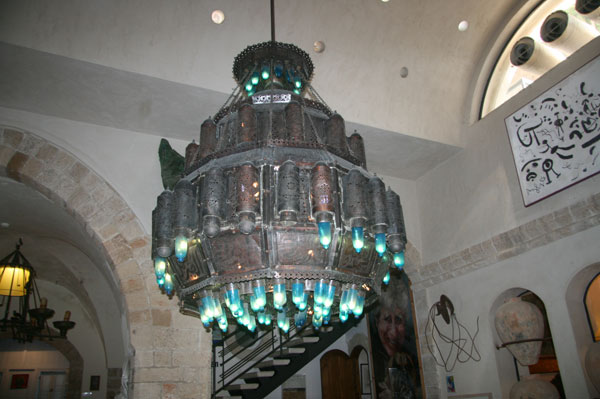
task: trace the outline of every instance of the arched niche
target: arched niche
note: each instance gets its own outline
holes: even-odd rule
[[[496,298],[493,303],[490,312],[490,321],[495,343],[497,348],[495,352],[499,380],[503,397],[508,397],[513,385],[522,379],[529,378],[534,374],[540,374],[536,377],[550,381],[556,386],[559,392],[563,391],[558,365],[550,328],[544,302],[536,293],[527,289],[519,287],[515,287],[505,291]],[[511,299],[518,297],[522,298],[522,300],[532,303],[538,307],[542,314],[544,319],[544,341],[541,354],[538,363],[534,365],[528,366],[521,365],[515,358],[507,348],[498,348],[502,343],[495,326],[495,317],[498,310],[503,304]]]
[[[371,368],[371,364],[368,350],[362,345],[358,345],[353,348],[350,357],[354,363],[357,365],[357,369],[359,374],[359,379],[361,391],[361,398],[370,398],[373,394],[372,387]]]
[[[566,291],[565,298],[573,332],[576,343],[578,357],[581,363],[581,367],[585,370],[585,359],[586,353],[594,341],[585,307],[584,300],[587,288],[594,277],[600,273],[600,262],[588,266],[579,271],[570,281]],[[587,373],[585,373],[585,379],[590,397],[598,397],[600,394],[593,385]]]

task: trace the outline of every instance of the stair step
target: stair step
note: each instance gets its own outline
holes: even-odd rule
[[[299,335],[302,337],[316,337],[320,334],[327,333],[333,331],[334,327],[330,325],[325,325],[316,330],[314,327],[309,327],[304,329]]]
[[[272,359],[270,360],[266,360],[256,365],[256,368],[261,369],[268,369],[276,367],[285,366],[286,366],[290,363],[290,359]]]
[[[285,344],[287,345],[285,346],[291,347],[298,346],[306,344],[310,344],[315,343],[319,341],[319,337],[315,336],[307,336],[300,338],[291,340]]]
[[[302,347],[293,347],[291,348],[287,348],[277,352],[273,354],[274,359],[275,358],[288,357],[290,356],[299,355],[305,352],[306,349]]]
[[[246,383],[242,384],[235,384],[224,387],[225,390],[230,391],[235,391],[252,390],[256,389],[260,386],[259,385],[258,383]]]
[[[257,379],[262,378],[267,378],[271,377],[276,373],[273,371],[260,371],[256,372],[249,372],[244,374],[239,377],[240,379],[249,380]]]

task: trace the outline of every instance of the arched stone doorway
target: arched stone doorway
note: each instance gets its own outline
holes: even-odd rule
[[[125,316],[121,327],[126,345],[130,348],[126,362],[135,372],[129,373],[130,398],[148,398],[172,395],[182,398],[189,397],[208,397],[210,390],[210,336],[204,332],[199,321],[180,315],[175,300],[170,300],[155,288],[152,263],[150,258],[151,242],[133,211],[117,192],[101,177],[69,152],[34,134],[13,129],[0,129],[0,173],[33,188],[66,209],[85,230],[98,249],[102,252],[119,287],[124,300]]]

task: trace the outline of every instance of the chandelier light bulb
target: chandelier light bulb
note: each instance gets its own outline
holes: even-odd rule
[[[292,301],[298,308],[302,302],[304,298],[304,290],[305,288],[304,283],[298,282],[296,282],[292,284]]]
[[[389,270],[384,277],[383,280],[382,280],[385,285],[388,285],[391,277]]]
[[[364,228],[362,227],[352,227],[352,240],[353,246],[357,253],[360,253],[362,249],[364,246]]]
[[[325,287],[325,291],[323,297],[323,306],[329,311],[334,301],[335,297],[335,289],[336,289],[335,285],[334,285],[330,283],[330,284]]]
[[[166,269],[166,261],[164,258],[160,257],[156,257],[155,260],[155,274],[158,280],[164,277]]]
[[[184,235],[180,235],[176,237],[175,242],[175,253],[176,257],[179,262],[183,262],[185,259],[187,255],[188,247],[188,242],[187,237],[183,236]]]
[[[375,234],[375,248],[380,257],[383,256],[386,251],[386,237],[385,233],[379,233]]]
[[[328,249],[331,242],[332,235],[331,234],[331,222],[325,222],[319,222],[318,225],[319,236],[321,245],[326,249]]]
[[[312,319],[313,325],[316,328],[320,328],[323,324],[323,317],[322,313],[318,314],[315,312],[313,315]]]
[[[270,67],[268,64],[264,64],[262,68],[261,75],[262,79],[265,80],[269,79],[270,75]]]
[[[400,269],[404,266],[405,262],[405,258],[404,251],[396,253],[393,255],[394,264],[398,269]]]
[[[356,304],[353,310],[352,310],[354,314],[355,318],[359,318],[362,314],[364,309],[365,298],[364,295],[359,295]]]
[[[166,293],[168,296],[172,295],[174,286],[173,284],[172,277],[169,273],[167,273],[165,274],[164,283],[164,289]]]
[[[222,316],[217,320],[218,322],[219,327],[224,333],[227,332],[228,328],[228,323],[227,318],[226,316]]]
[[[286,288],[284,283],[279,283],[281,284],[275,284],[273,287],[273,302],[274,308],[278,310],[282,310],[286,302]]]
[[[340,321],[345,322],[348,320],[348,311],[346,310],[340,310],[339,315],[339,317]]]

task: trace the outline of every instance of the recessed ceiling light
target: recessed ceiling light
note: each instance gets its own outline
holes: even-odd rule
[[[313,45],[313,48],[315,52],[320,53],[324,51],[325,47],[325,45],[323,41],[315,41]]]
[[[389,0],[380,0],[383,2],[389,2]]]
[[[211,17],[212,21],[216,24],[220,24],[223,23],[225,18],[224,13],[222,10],[214,10],[211,15]]]
[[[458,30],[462,32],[466,31],[468,29],[469,25],[468,21],[464,20],[458,24]]]
[[[408,75],[408,68],[404,66],[400,70],[400,75],[402,78],[406,78]]]
[[[2,222],[1,224],[0,222],[0,227],[4,228],[8,228],[10,225],[10,224],[6,222]]]

